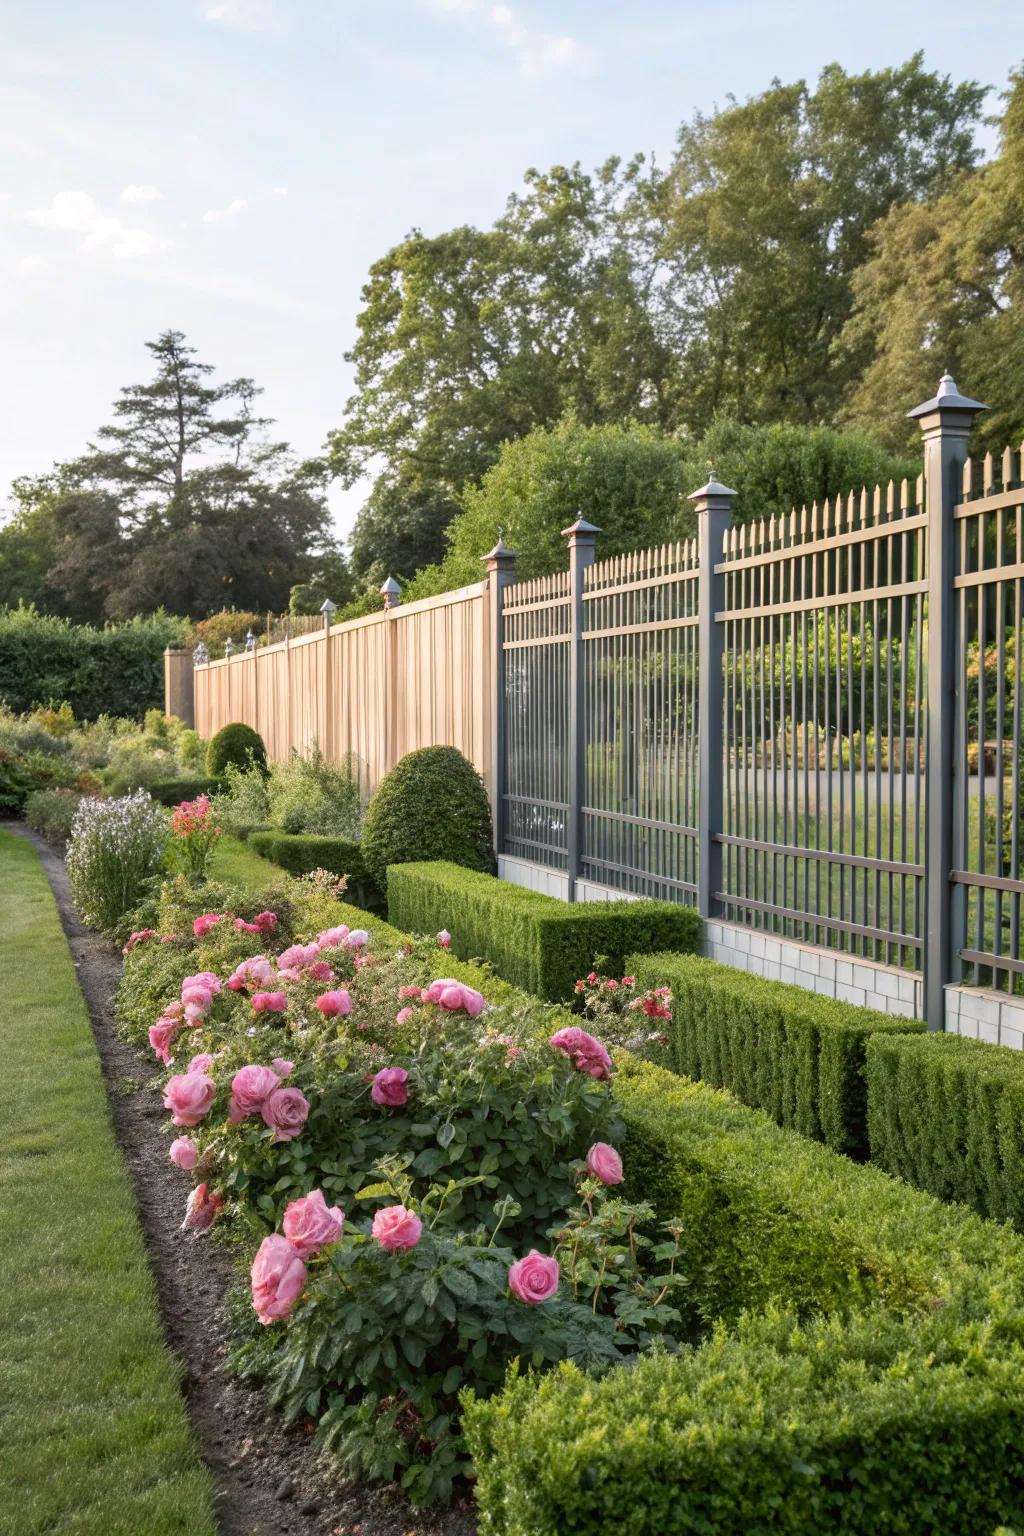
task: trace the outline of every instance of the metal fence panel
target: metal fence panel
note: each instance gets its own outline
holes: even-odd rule
[[[569,649],[572,637],[568,573],[509,584],[504,593],[502,615],[505,703],[504,852],[560,870],[567,869],[568,821],[570,811],[569,722]]]

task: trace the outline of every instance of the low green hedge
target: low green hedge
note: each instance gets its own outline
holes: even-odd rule
[[[569,1363],[544,1376],[513,1379],[495,1399],[464,1402],[464,1426],[476,1467],[481,1536],[554,1536],[623,1530],[634,1536],[688,1536],[691,1532],[930,1536],[936,1532],[989,1532],[1024,1515],[1019,1441],[1024,1425],[1024,1241],[959,1207],[950,1207],[785,1130],[719,1092],[619,1054],[616,1083],[627,1130],[624,1151],[629,1193],[653,1199],[661,1215],[680,1216],[695,1307],[717,1323],[706,1343],[677,1355],[651,1354],[596,1381]]]
[[[613,968],[621,967],[629,951],[658,949],[695,950],[700,943],[701,921],[693,908],[653,901],[568,903],[489,876],[441,861],[392,865],[388,871],[388,919],[410,932],[427,933],[448,929],[454,952],[464,957],[484,956],[505,979],[542,998],[560,1000],[571,997],[575,982],[591,968],[597,955],[604,956]]]
[[[1010,1220],[1024,1229],[1024,1053],[954,1035],[931,1034],[918,1037],[880,1037],[869,1041],[867,1054],[868,1124],[871,1159],[884,1169],[946,1200],[960,1201],[990,1217]]]
[[[671,1039],[672,1065],[679,1073],[729,1090],[746,1105],[765,1110],[779,1124],[825,1142],[836,1151],[861,1158],[868,1155],[866,1085],[864,1075],[865,1042],[876,1033],[905,1035],[925,1031],[923,1022],[884,1014],[813,993],[802,987],[769,980],[696,956],[673,954],[633,954],[625,962],[640,987],[671,986],[673,1020],[666,1027]]]
[[[148,791],[154,799],[165,806],[175,806],[186,801],[191,801],[202,795],[211,796],[224,787],[224,780],[208,776],[183,776],[159,781],[149,786]]]
[[[353,888],[358,887],[363,895],[376,894],[376,888],[371,881],[357,842],[339,837],[305,834],[291,834],[275,829],[257,829],[249,832],[247,843],[254,851],[295,875],[307,874],[320,867],[338,876],[345,875]]]

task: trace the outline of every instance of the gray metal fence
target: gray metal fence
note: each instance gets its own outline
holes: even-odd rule
[[[965,445],[978,404],[962,396],[947,376],[935,398],[912,411],[922,429],[926,473],[915,483],[878,487],[743,527],[729,526],[730,491],[713,479],[697,493],[698,539],[594,563],[596,530],[580,520],[568,530],[569,571],[515,584],[504,547],[499,626],[499,850],[566,872],[571,896],[577,881],[698,904],[702,912],[848,954],[924,972],[928,1022],[941,1028],[945,982],[959,979],[1024,992],[1024,683],[1019,666],[1024,585],[1024,461],[1016,450],[972,466]]]

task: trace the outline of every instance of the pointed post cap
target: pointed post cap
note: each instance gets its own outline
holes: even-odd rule
[[[318,611],[329,620],[337,610],[337,605],[331,599],[326,598]]]
[[[689,494],[687,498],[692,501],[714,497],[722,497],[731,498],[736,496],[737,492],[718,481],[714,473],[714,469],[709,469],[709,478],[705,485],[694,492]]]
[[[503,539],[503,530],[500,526],[497,531],[497,540],[494,546],[488,553],[481,557],[481,561],[487,565],[488,569],[511,569],[517,557],[515,552],[506,546]]]
[[[594,538],[602,529],[590,523],[580,513],[573,524],[562,530],[562,536],[577,540],[580,536]]]
[[[972,414],[988,408],[981,402],[961,395],[951,374],[947,372],[942,375],[936,396],[907,412],[908,419],[918,419],[932,414],[938,411],[953,411]]]
[[[388,610],[400,604],[401,588],[396,579],[389,575],[378,590],[384,599],[384,609]]]

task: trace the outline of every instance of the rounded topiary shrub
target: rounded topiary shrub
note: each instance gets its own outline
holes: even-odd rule
[[[383,778],[370,803],[365,819],[362,841],[363,858],[371,878],[384,889],[388,864],[445,859],[470,869],[488,872],[494,869],[490,807],[483,782],[471,763],[455,747],[433,746],[409,753]]]
[[[212,738],[207,749],[206,772],[212,778],[221,777],[229,764],[244,769],[251,764],[263,772],[267,771],[266,749],[262,737],[252,727],[240,722],[233,722],[222,727]]]

